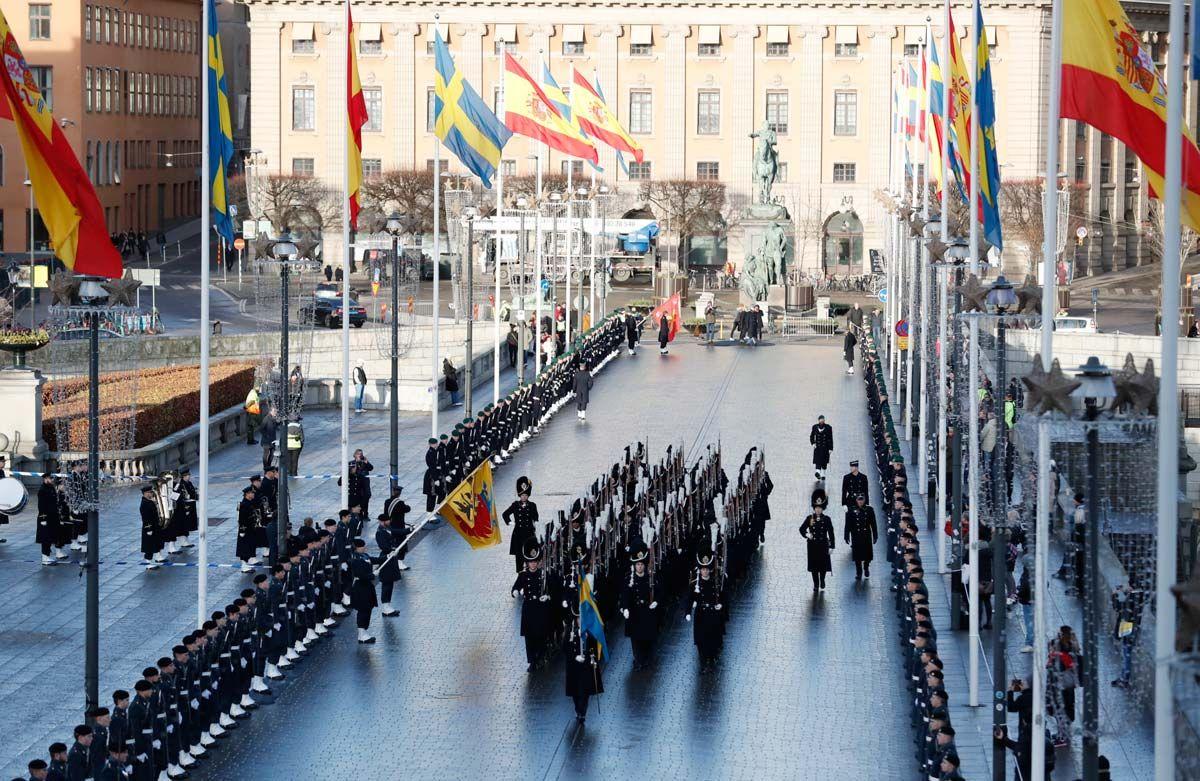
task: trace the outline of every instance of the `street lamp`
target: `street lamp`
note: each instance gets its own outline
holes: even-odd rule
[[[466,417],[470,417],[472,413],[472,398],[473,330],[474,314],[473,305],[474,301],[473,288],[473,261],[474,221],[478,215],[478,208],[472,205],[467,205],[462,210],[461,215],[467,227],[466,268],[466,288],[467,292],[466,309],[466,328],[464,378],[464,411]]]
[[[516,308],[518,321],[517,327],[519,360],[517,366],[517,376],[518,386],[524,386],[524,372],[526,356],[526,325],[525,294],[524,290],[526,273],[527,237],[525,227],[525,218],[529,205],[529,200],[523,197],[518,197],[515,204],[518,210],[519,226],[517,249],[518,255],[518,279],[516,293],[517,304]]]
[[[411,225],[411,219],[404,217],[398,212],[394,212],[385,220],[385,230],[392,238],[391,300],[391,334],[389,407],[390,413],[390,464],[389,481],[393,492],[398,486],[398,362],[399,356],[398,333],[398,315],[400,272],[400,236],[408,231]]]
[[[1076,378],[1081,385],[1071,393],[1072,397],[1083,400],[1085,410],[1087,453],[1087,486],[1083,589],[1083,654],[1087,662],[1083,667],[1084,706],[1083,711],[1083,779],[1095,779],[1098,775],[1098,695],[1099,691],[1098,612],[1100,603],[1098,571],[1099,505],[1100,501],[1099,482],[1100,457],[1098,419],[1100,411],[1118,395],[1110,371],[1097,357],[1092,356],[1080,367]]]
[[[580,278],[578,282],[577,306],[578,316],[578,324],[577,333],[582,334],[583,330],[584,300],[584,288],[585,250],[584,246],[585,234],[584,209],[576,207],[579,224],[579,260]],[[589,190],[585,187],[581,186],[575,190],[575,199],[577,203],[589,200]],[[570,331],[570,298],[568,293],[567,331],[567,344],[569,349],[572,342]]]
[[[600,284],[598,288],[602,315],[608,315],[607,304],[606,300],[607,296],[609,279],[609,256],[606,231],[606,222],[608,202],[611,197],[611,188],[605,184],[601,184],[598,189],[598,195],[596,199],[599,203],[600,217],[600,230],[598,236],[593,239],[594,245],[597,240],[601,249],[599,269],[599,276]],[[598,273],[593,267],[593,274]],[[597,289],[593,283],[593,290]]]
[[[563,202],[563,195],[558,192],[552,192],[548,197],[551,208],[551,239],[550,243],[551,251],[550,267],[551,285],[552,330],[551,337],[556,339],[557,327],[556,309],[557,305],[557,279],[559,267],[554,259],[558,252],[559,246],[557,228],[558,215],[559,209]],[[569,274],[568,272],[567,293],[569,298]]]

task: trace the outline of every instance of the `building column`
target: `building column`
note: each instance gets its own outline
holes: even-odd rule
[[[527,27],[529,47],[525,62],[531,73],[539,73],[543,62],[549,62],[550,39],[554,33],[554,25],[540,24]],[[532,139],[521,139],[527,148],[523,156],[541,155],[544,175],[552,171],[552,152],[544,145]],[[528,161],[518,164],[520,169],[532,176],[536,173],[536,161]],[[510,140],[510,144],[515,142]]]
[[[655,114],[663,118],[663,135],[665,150],[664,179],[687,178],[686,163],[686,100],[687,38],[690,34],[690,26],[672,25],[663,28],[662,33],[666,43],[664,85],[664,90],[660,105],[655,107]]]
[[[1086,255],[1087,273],[1092,276],[1105,272],[1102,263],[1103,237],[1108,228],[1100,220],[1101,198],[1101,157],[1102,135],[1097,129],[1089,126],[1086,131],[1088,135],[1088,188],[1086,196],[1086,209],[1085,214],[1089,222],[1089,233],[1085,247]]]
[[[796,70],[799,74],[798,94],[809,97],[797,119],[798,155],[795,180],[799,189],[799,202],[808,210],[810,205],[819,212],[821,222],[826,218],[823,194],[822,146],[824,137],[823,128],[823,108],[825,97],[823,78],[823,41],[829,31],[825,25],[798,27],[800,42],[800,59]],[[817,237],[813,247],[806,247],[806,257],[800,259],[799,268],[805,271],[820,271],[823,237]]]
[[[251,111],[250,135],[256,148],[262,149],[267,160],[264,171],[257,169],[254,174],[285,170],[281,154],[281,118],[290,108],[290,96],[280,82],[281,33],[282,23],[272,20],[250,22],[251,83],[253,87],[250,91]],[[256,7],[252,11],[261,10]]]
[[[620,37],[622,33],[622,26],[613,24],[605,24],[593,28],[598,40],[599,54],[596,73],[584,72],[583,75],[591,81],[598,76],[601,86],[601,90],[610,106],[616,106],[615,99]],[[615,150],[602,143],[598,143],[599,163],[603,170],[602,177],[611,187],[617,183],[620,172]]]
[[[1127,187],[1125,180],[1126,149],[1124,144],[1114,140],[1114,148],[1112,154],[1112,173],[1114,185],[1111,215],[1113,226],[1112,266],[1116,271],[1132,265],[1128,259],[1126,249],[1127,244],[1126,239],[1130,231],[1124,204]]]
[[[755,40],[760,32],[757,25],[734,27],[730,33],[733,40],[732,66],[733,70],[733,86],[728,101],[732,127],[730,152],[732,156],[731,176],[724,178],[731,193],[740,196],[749,196],[752,188],[753,168],[753,143],[749,137],[755,129],[755,104],[756,92],[755,69]]]
[[[418,122],[416,118],[418,106],[423,110],[425,93],[415,82],[416,38],[419,32],[418,25],[411,23],[391,24],[390,31],[394,38],[393,57],[395,64],[395,95],[387,97],[395,102],[395,128],[393,137],[395,166],[400,169],[417,167],[417,152],[419,140],[425,134],[417,135]]]
[[[467,24],[458,27],[459,43],[456,59],[456,65],[463,73],[466,80],[476,87],[487,106],[491,106],[490,97],[482,94],[482,39],[488,30],[485,24]]]
[[[891,55],[893,38],[897,35],[896,26],[869,26],[865,32],[869,40],[867,59],[871,66],[867,100],[868,134],[870,149],[867,176],[867,218],[864,222],[864,241],[863,273],[870,273],[869,249],[873,246],[882,248],[885,244],[884,227],[888,224],[887,211],[873,194],[887,189],[890,180],[892,118],[891,113],[891,102],[893,64]],[[860,110],[859,121],[864,118]]]

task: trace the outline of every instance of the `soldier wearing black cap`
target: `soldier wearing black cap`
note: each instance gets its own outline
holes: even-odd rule
[[[64,778],[68,781],[82,781],[91,776],[89,762],[90,747],[94,738],[92,728],[86,725],[78,725],[73,729],[74,742],[67,754]]]
[[[279,470],[277,465],[272,464],[264,470],[264,477],[258,487],[257,492],[260,504],[262,517],[262,535],[265,539],[265,547],[272,562],[278,561],[278,476]]]
[[[817,423],[812,426],[810,433],[810,443],[814,449],[813,461],[817,479],[824,480],[829,461],[830,455],[834,447],[832,427],[825,422],[825,416],[819,415]]]
[[[867,476],[859,471],[859,461],[854,460],[849,462],[850,472],[843,476],[842,487],[841,503],[844,508],[848,509],[854,506],[855,498],[860,494],[867,496],[869,488]]]
[[[530,500],[532,486],[528,477],[522,475],[517,481],[517,489],[518,499],[502,512],[502,519],[506,525],[515,524],[510,540],[510,554],[514,557],[517,573],[523,570],[523,554],[527,542],[536,536],[536,525],[539,519],[537,505]]]
[[[723,608],[724,600],[723,589],[714,572],[715,557],[711,551],[703,551],[696,555],[697,566],[691,584],[685,620],[693,623],[693,640],[699,654],[701,674],[707,673],[714,669],[722,648],[725,625]]]
[[[873,549],[878,537],[878,529],[873,509],[866,503],[866,495],[860,492],[855,498],[855,504],[846,510],[843,540],[850,548],[856,571],[856,580],[870,577],[870,564],[873,559]]]
[[[825,586],[826,575],[831,571],[831,558],[830,553],[835,547],[835,537],[832,523],[828,516],[824,515],[821,505],[814,504],[812,513],[808,515],[799,528],[800,533],[807,543],[807,569],[812,576],[814,591],[823,590]]]
[[[157,568],[162,565],[159,559],[164,544],[160,537],[162,530],[162,520],[157,503],[154,499],[155,488],[151,485],[147,484],[142,487],[142,497],[139,509],[141,524],[141,551],[143,555],[142,563],[148,570]]]
[[[271,521],[269,505],[263,488],[261,475],[250,476],[250,486],[255,492],[254,500],[258,511],[256,525],[253,530],[254,560],[250,563],[255,564],[268,556],[270,548],[267,531],[267,526]]]
[[[563,651],[566,657],[565,674],[565,692],[574,702],[577,724],[582,727],[585,721],[589,701],[591,696],[603,693],[603,683],[597,648],[598,642],[589,631],[581,631],[579,617],[579,599],[569,599],[570,610],[573,617],[568,622],[568,631],[564,637]]]
[[[654,643],[657,637],[659,624],[658,604],[652,579],[647,569],[649,551],[646,543],[638,539],[630,548],[631,567],[624,581],[620,596],[620,608],[625,621],[625,633],[630,639],[634,658],[633,669],[638,670],[649,665]]]
[[[48,764],[43,759],[33,759],[27,765],[27,767],[31,781],[39,781],[48,778]]]
[[[520,634],[524,638],[529,672],[543,665],[548,640],[554,628],[555,607],[551,599],[562,590],[557,576],[542,567],[542,549],[535,537],[527,540],[522,552],[525,568],[518,575],[510,591],[514,599],[519,595],[522,599]]]
[[[122,742],[110,740],[109,744],[103,748],[104,756],[102,763],[94,774],[95,781],[125,781],[131,777],[128,766],[128,747]]]
[[[198,517],[197,512],[198,492],[196,487],[191,481],[190,469],[184,467],[179,474],[179,478],[174,487],[178,495],[173,509],[171,522],[172,532],[178,539],[179,546],[186,549],[195,546],[188,539],[189,534],[198,530]]]
[[[255,489],[253,485],[243,488],[243,497],[238,506],[238,528],[235,554],[243,563],[241,570],[244,574],[254,571],[252,565],[258,563],[257,555],[258,529],[261,517],[261,507],[256,497]]]
[[[350,563],[350,572],[352,579],[350,587],[350,607],[356,611],[356,621],[359,643],[374,643],[376,638],[368,633],[372,611],[378,604],[374,583],[374,571],[371,559],[367,554],[365,540],[356,537],[353,542],[354,550]]]
[[[395,582],[401,579],[399,555],[392,555],[398,544],[392,528],[391,518],[385,513],[378,516],[378,525],[375,536],[375,540],[380,552],[376,560],[378,575],[381,585],[380,598],[381,616],[392,617],[398,615],[398,611],[394,609],[390,603],[393,595]]]
[[[89,710],[86,715],[87,719],[91,722],[92,734],[92,741],[90,745],[87,759],[89,771],[93,777],[97,776],[107,758],[108,744],[110,735],[109,728],[111,721],[110,709],[102,706]]]
[[[426,512],[432,513],[436,505],[442,499],[442,478],[441,471],[442,453],[440,440],[430,437],[428,441],[428,447],[425,457],[426,468],[423,479],[423,492],[426,497]]]
[[[56,564],[58,558],[68,557],[59,547],[62,541],[62,535],[59,528],[61,521],[59,516],[58,495],[53,475],[46,473],[43,477],[43,482],[37,493],[37,510],[35,542],[41,546],[41,565],[51,566]]]
[[[151,700],[154,693],[152,684],[145,680],[140,680],[134,686],[135,696],[128,709],[130,734],[133,742],[133,778],[137,781],[155,781],[158,773],[155,760],[155,738],[153,706]]]

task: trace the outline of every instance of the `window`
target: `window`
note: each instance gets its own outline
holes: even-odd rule
[[[292,23],[292,54],[311,54],[315,52],[314,24],[310,22],[306,23],[300,22]]]
[[[377,55],[382,54],[382,40],[359,40],[359,53],[365,55]]]
[[[697,133],[703,135],[714,135],[720,133],[720,92],[716,90],[700,90],[698,94],[697,107]]]
[[[444,173],[448,171],[449,160],[444,159],[438,161],[437,169],[435,169],[435,161],[432,159],[427,159],[426,164],[426,170],[431,173],[436,171],[439,173]]]
[[[631,133],[648,134],[652,132],[652,93],[647,90],[631,90],[629,94],[630,109],[629,114],[629,129]]]
[[[93,111],[93,98],[92,94],[93,84],[93,71],[91,67],[86,67],[84,73],[84,97],[85,111],[89,113]]]
[[[1138,162],[1136,156],[1130,151],[1126,149],[1125,168],[1125,183],[1129,184],[1136,183],[1138,176]]]
[[[108,68],[103,68],[98,70],[101,78],[101,103],[97,110],[105,112],[111,112],[111,74]]]
[[[698,45],[697,52],[699,57],[715,57],[720,56],[721,50],[721,33],[719,25],[700,25],[698,32]]]
[[[364,100],[367,112],[367,119],[363,129],[369,131],[380,131],[382,128],[383,110],[382,99],[382,88],[378,87],[368,87],[363,89]]]
[[[916,57],[920,55],[920,44],[905,43],[903,51],[903,55],[906,57]]]
[[[517,165],[515,160],[501,160],[501,175],[507,178],[517,176]]]
[[[508,52],[516,53],[517,49],[516,41],[494,40],[494,54],[498,56]]]
[[[858,42],[853,43],[835,43],[835,57],[858,57]]]
[[[41,2],[29,2],[29,41],[50,41],[50,6]]]
[[[562,54],[565,56],[581,56],[585,54],[584,47],[585,45],[583,41],[563,41]]]
[[[362,23],[356,26],[356,31],[359,53],[367,56],[379,55],[383,54],[382,37],[382,25],[378,23]]]
[[[786,162],[777,162],[776,183],[784,184],[787,183],[788,165]]]
[[[1086,180],[1086,162],[1084,157],[1077,157],[1075,164],[1075,181],[1082,182]]]
[[[53,109],[53,71],[51,66],[29,66],[30,72],[48,109]]]
[[[628,169],[629,179],[632,181],[645,181],[651,178],[652,169],[649,161],[641,162],[629,162]]]
[[[766,120],[770,128],[779,134],[788,134],[788,91],[773,90],[766,93]]]
[[[563,176],[571,176],[574,182],[581,182],[583,175],[583,162],[580,160],[563,160],[561,163],[561,172]]]
[[[436,123],[436,108],[437,98],[435,88],[427,88],[427,98],[426,102],[427,116],[426,128],[427,132],[434,132]]]
[[[833,181],[836,183],[854,183],[856,180],[856,163],[833,163]]]
[[[768,42],[766,48],[766,56],[771,57],[785,57],[789,56],[789,42]]]
[[[296,176],[304,176],[309,177],[314,175],[314,158],[293,158],[292,163],[292,173]]]
[[[653,51],[653,30],[651,25],[632,25],[630,28],[630,41],[629,52],[630,56],[639,57],[648,57],[652,55]]]
[[[292,91],[293,113],[293,130],[302,131],[310,131],[315,129],[315,87],[293,87]]]
[[[381,159],[375,158],[362,158],[362,170],[364,180],[378,178],[382,172],[382,163]]]
[[[89,4],[85,6],[84,25],[84,35],[85,41],[92,42],[93,16],[93,6]]]
[[[701,57],[718,57],[721,53],[721,46],[719,43],[711,44],[702,43],[698,45],[698,55]]]
[[[579,24],[568,24],[562,26],[561,35],[563,43],[562,46],[562,54],[566,56],[582,56],[584,53],[584,44],[585,40],[584,31],[584,26]]]
[[[313,39],[301,40],[297,40],[293,39],[292,44],[292,54],[311,54],[315,53],[315,42]]]
[[[643,44],[631,43],[629,49],[629,55],[632,57],[650,57],[653,53],[653,44]]]
[[[719,162],[698,162],[696,168],[696,179],[700,181],[715,181],[719,179]]]
[[[86,156],[85,171],[90,181],[94,184],[96,183],[95,170],[95,162],[93,152],[93,142],[89,139],[86,143]]]
[[[843,91],[839,90],[834,93],[834,136],[852,136],[857,134],[857,91]]]

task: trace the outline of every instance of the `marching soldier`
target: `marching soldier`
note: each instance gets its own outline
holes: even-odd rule
[[[149,570],[155,569],[161,566],[160,556],[163,548],[163,542],[160,536],[162,529],[162,520],[158,505],[154,498],[155,488],[148,483],[142,487],[142,497],[139,510],[141,521],[141,551],[143,555],[142,564]]]
[[[375,540],[380,552],[377,562],[379,568],[377,573],[381,584],[380,600],[381,615],[385,617],[395,617],[398,613],[390,603],[393,595],[394,583],[401,579],[399,554],[392,555],[399,543],[389,515],[385,513],[378,516],[379,523],[375,535]]]
[[[94,739],[92,728],[86,725],[78,725],[73,729],[74,742],[67,754],[65,780],[70,781],[83,781],[91,776],[89,761],[90,747]]]
[[[847,509],[844,528],[844,542],[850,547],[856,570],[856,581],[871,577],[869,568],[873,557],[873,549],[878,537],[878,529],[873,509],[866,504],[866,495],[860,492],[855,498],[855,505]]]
[[[262,536],[265,540],[260,537],[260,547],[265,550],[271,561],[278,561],[278,476],[279,472],[278,465],[272,463],[264,472],[264,478],[258,486],[258,493],[261,509],[261,516]]]
[[[831,570],[831,561],[830,552],[835,548],[835,539],[833,526],[829,517],[823,514],[823,508],[819,505],[814,504],[812,513],[807,516],[799,529],[801,536],[807,540],[807,568],[812,576],[814,591],[824,590],[826,576]]]
[[[597,648],[598,641],[589,631],[581,630],[579,616],[579,603],[577,599],[569,600],[573,619],[569,621],[569,630],[564,638],[564,652],[567,661],[565,666],[566,680],[565,692],[574,702],[577,725],[582,727],[585,722],[590,697],[604,692]]]
[[[514,556],[516,570],[519,574],[523,568],[522,557],[528,541],[536,537],[536,525],[539,519],[537,504],[530,501],[532,486],[528,477],[522,475],[517,481],[518,499],[502,512],[502,519],[506,525],[515,524],[510,541],[510,555]]]
[[[714,669],[722,648],[724,631],[723,590],[713,573],[714,555],[709,551],[698,553],[696,560],[698,565],[693,578],[685,620],[693,623],[693,640],[699,654],[701,674],[706,674]]]
[[[352,579],[350,590],[351,608],[357,612],[358,643],[369,644],[375,642],[375,637],[368,633],[372,611],[378,604],[375,590],[373,565],[365,550],[366,542],[359,537],[353,540],[354,552],[350,562],[350,572]]]
[[[258,529],[260,522],[261,508],[253,485],[243,488],[243,497],[238,507],[238,529],[235,555],[244,563],[241,569],[242,573],[249,573],[254,571],[253,565],[258,563],[257,555]]]
[[[834,447],[832,427],[825,422],[825,416],[819,415],[817,423],[813,425],[810,434],[810,443],[814,448],[813,462],[815,467],[815,475],[818,480],[824,480],[829,461],[830,455]]]
[[[395,546],[401,546],[407,538],[411,531],[406,522],[406,516],[412,509],[401,497],[403,487],[397,486],[392,489],[391,497],[385,503],[384,512],[390,520],[390,528],[393,541]],[[401,572],[410,569],[404,560],[407,552],[407,546],[401,548],[396,557],[398,562],[397,567]]]
[[[184,467],[180,472],[179,479],[175,487],[178,497],[175,504],[171,521],[173,533],[178,539],[178,544],[181,549],[195,547],[188,539],[189,534],[198,530],[198,519],[197,512],[198,492],[195,486],[191,481],[190,469]]]
[[[517,577],[510,592],[514,598],[520,596],[522,600],[520,635],[524,637],[528,666],[527,671],[533,671],[543,664],[548,639],[552,631],[555,608],[551,598],[561,590],[557,577],[542,567],[542,549],[535,538],[527,540],[522,553],[526,567]]]
[[[630,639],[634,657],[633,670],[639,670],[649,666],[654,643],[658,633],[658,616],[652,577],[647,573],[648,548],[644,542],[638,541],[631,547],[630,558],[632,565],[621,593],[621,611],[625,621],[625,633]]]
[[[54,566],[59,558],[67,558],[67,554],[59,548],[52,552],[60,543],[58,491],[55,486],[55,479],[51,474],[45,473],[37,495],[37,523],[35,540],[41,547],[41,565]]]
[[[639,325],[635,316],[632,312],[627,310],[624,315],[623,322],[627,342],[628,354],[631,356],[635,354],[635,350],[639,340]]]
[[[135,696],[128,710],[129,728],[133,749],[133,778],[137,781],[155,781],[157,777],[156,764],[154,759],[156,748],[153,744],[157,742],[154,736],[154,716],[151,700],[153,693],[153,685],[145,680],[139,680],[134,686]]]
[[[850,472],[844,475],[842,483],[841,503],[846,512],[855,505],[855,498],[859,495],[867,496],[869,489],[867,476],[859,471],[859,460],[849,461]]]

